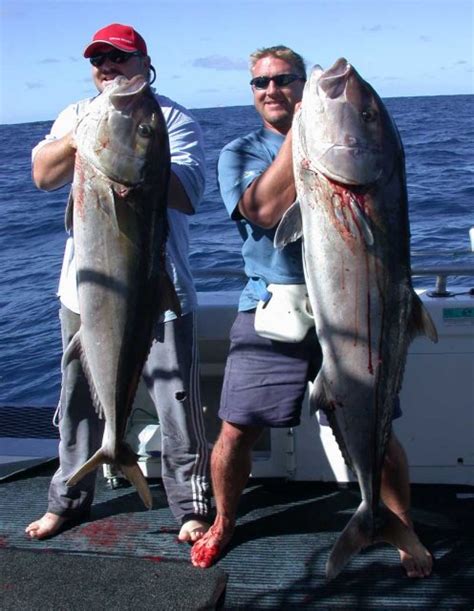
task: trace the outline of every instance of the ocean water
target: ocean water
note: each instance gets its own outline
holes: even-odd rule
[[[65,241],[64,211],[68,188],[49,193],[37,191],[31,180],[30,157],[32,147],[48,133],[51,122],[36,122],[16,125],[0,125],[0,142],[2,154],[0,173],[1,218],[0,233],[0,406],[51,406],[56,404],[59,392],[61,347],[56,292]],[[474,96],[436,96],[387,99],[386,103],[398,125],[405,146],[411,230],[412,265],[417,266],[474,262],[466,252],[470,248],[469,230],[474,224]],[[233,222],[229,220],[219,195],[216,179],[216,167],[219,151],[228,141],[260,126],[259,118],[252,106],[194,110],[205,134],[208,176],[205,195],[198,212],[191,220],[191,264],[196,271],[196,283],[199,291],[238,289],[243,282],[235,277],[223,277],[218,274],[200,276],[197,271],[221,268],[242,269],[240,238]],[[473,279],[453,278],[448,286],[472,285]],[[433,279],[416,280],[416,283],[432,283]]]

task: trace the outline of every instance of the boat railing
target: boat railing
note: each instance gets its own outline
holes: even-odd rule
[[[447,290],[447,283],[449,277],[459,276],[464,277],[474,276],[474,264],[454,263],[447,264],[438,264],[418,266],[416,265],[411,268],[412,277],[431,277],[435,278],[435,285],[434,290],[428,292],[431,297],[447,297],[452,295],[453,293]],[[220,277],[245,278],[245,274],[243,269],[230,268],[224,267],[217,267],[208,269],[194,269],[193,273],[195,277],[199,278]],[[442,253],[426,252],[417,252],[411,254],[415,256],[446,256],[446,252]],[[472,254],[474,254],[470,251],[461,251],[454,253],[449,253],[450,256]],[[474,293],[474,289],[471,289]]]

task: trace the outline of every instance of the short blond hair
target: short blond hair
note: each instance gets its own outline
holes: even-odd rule
[[[298,54],[288,47],[281,45],[271,46],[258,49],[250,55],[250,60],[249,62],[251,71],[253,69],[257,61],[265,57],[274,57],[286,61],[292,65],[299,77],[306,79],[306,69],[305,62],[301,55]]]

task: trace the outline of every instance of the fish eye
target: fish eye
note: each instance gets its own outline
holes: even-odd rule
[[[153,131],[152,127],[148,124],[139,124],[137,130],[139,135],[146,138],[150,138],[152,136],[153,132]]]
[[[361,117],[364,122],[371,122],[375,120],[376,118],[376,112],[373,110],[369,108],[370,109],[366,109],[361,112]]]

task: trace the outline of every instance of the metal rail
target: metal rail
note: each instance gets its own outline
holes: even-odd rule
[[[436,277],[434,291],[430,291],[429,295],[433,297],[446,297],[454,294],[447,290],[447,279],[451,276],[474,276],[474,265],[468,264],[453,264],[426,266],[421,267],[413,266],[411,270],[413,277]],[[208,269],[193,269],[193,273],[195,277],[211,277],[215,276],[224,277],[245,278],[245,274],[243,269],[219,267]],[[470,250],[465,252],[472,254]],[[434,255],[434,253],[429,254]]]
[[[412,277],[431,276],[436,277],[434,290],[427,293],[432,297],[447,297],[452,295],[453,293],[447,290],[447,278],[450,276],[474,276],[474,266],[469,264],[460,264],[454,265],[436,265],[425,267],[412,267]]]

